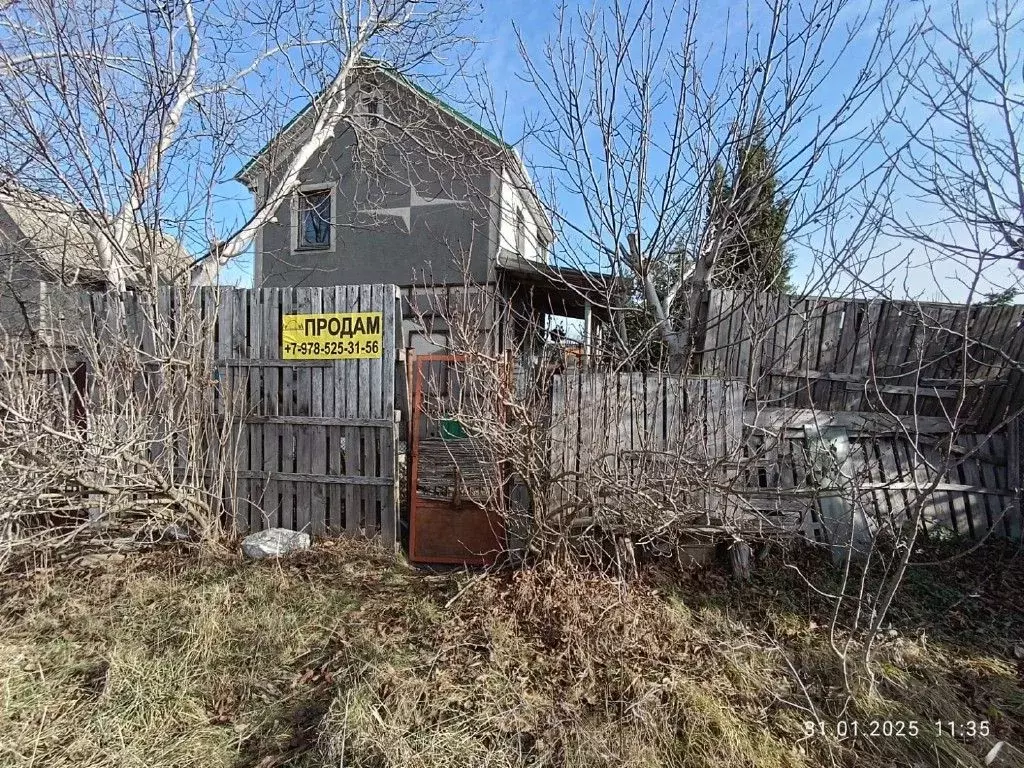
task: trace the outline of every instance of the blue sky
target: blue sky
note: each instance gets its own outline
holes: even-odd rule
[[[531,53],[539,55],[547,38],[556,32],[556,18],[551,3],[540,0],[523,0],[514,4],[480,2],[478,17],[471,22],[469,31],[479,39],[471,73],[486,75],[498,113],[498,129],[506,140],[518,146],[529,164],[544,165],[544,158],[534,142],[523,138],[524,117],[537,109],[537,94],[521,79],[524,69],[517,47],[514,25],[525,33]],[[904,241],[885,238],[874,244],[877,252],[866,268],[872,278],[886,279],[893,293],[928,299],[961,300],[966,291],[957,278],[964,268],[948,266],[938,269],[921,266],[925,254]],[[715,47],[722,39],[744,33],[748,20],[729,2],[713,2],[700,4],[703,17],[697,36],[707,35]],[[220,233],[230,231],[249,211],[248,193],[239,185],[224,179],[217,189],[219,198],[213,210]],[[901,214],[912,221],[928,221],[931,214],[928,205],[914,199],[908,190],[897,183],[895,200]],[[481,116],[473,97],[457,83],[444,97],[476,118]],[[1002,287],[1017,279],[1018,271],[1000,267],[989,272],[991,287]],[[252,263],[247,259],[232,265],[226,277],[230,281],[247,282]],[[553,202],[570,217],[581,210],[580,201],[563,192]],[[901,7],[898,23],[907,24],[919,14],[924,4],[908,0]],[[796,276],[802,278],[814,272],[809,258],[797,247]],[[858,40],[847,54],[855,61],[873,41],[866,38]],[[969,13],[980,13],[984,7],[981,0],[963,4]],[[548,188],[545,172],[534,170],[534,177],[544,191]],[[244,158],[234,158],[226,167],[228,177]],[[882,160],[882,154],[865,156],[865,165]],[[833,74],[838,84],[846,74],[841,67]],[[844,289],[842,282],[833,283],[833,290]],[[866,3],[854,2],[853,11]],[[867,110],[861,117],[871,118]]]

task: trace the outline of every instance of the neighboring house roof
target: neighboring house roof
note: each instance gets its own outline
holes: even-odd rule
[[[17,188],[0,189],[0,208],[13,226],[4,227],[2,248],[5,256],[13,255],[30,262],[48,277],[66,282],[91,282],[104,280],[106,273],[100,262],[99,250],[94,235],[94,216],[67,201]],[[191,261],[186,251],[175,238],[138,223],[130,232],[123,257],[127,260],[129,282],[146,281],[150,266],[156,266],[161,279],[171,281],[189,268]]]
[[[441,112],[472,131],[480,138],[495,147],[507,161],[505,165],[518,189],[526,191],[526,204],[549,242],[555,238],[550,220],[536,192],[535,188],[517,151],[494,132],[486,128],[386,63],[365,57],[359,66],[366,71],[383,75],[396,84],[428,102]],[[252,190],[253,177],[274,150],[287,148],[298,139],[313,119],[314,98],[298,113],[253,157],[242,168],[234,178]]]

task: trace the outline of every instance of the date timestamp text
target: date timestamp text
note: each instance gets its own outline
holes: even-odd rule
[[[959,739],[970,739],[990,736],[990,723],[984,720],[956,722],[939,720],[933,721],[873,719],[865,721],[851,720],[839,720],[832,723],[805,721],[803,725],[804,737],[833,736],[840,739],[867,738],[914,738],[924,734],[940,737],[944,736]]]

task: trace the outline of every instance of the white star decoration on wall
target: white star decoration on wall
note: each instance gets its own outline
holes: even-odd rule
[[[396,217],[404,223],[404,231],[407,233],[411,232],[411,216],[414,209],[446,205],[459,205],[465,202],[460,200],[444,198],[427,199],[421,196],[414,186],[410,185],[410,203],[405,206],[359,210],[358,213],[369,215]]]

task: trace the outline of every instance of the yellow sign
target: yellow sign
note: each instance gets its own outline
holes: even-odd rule
[[[383,349],[382,312],[367,312],[363,313],[298,314],[284,315],[282,322],[282,358],[288,360],[359,359],[377,359],[382,357]]]

